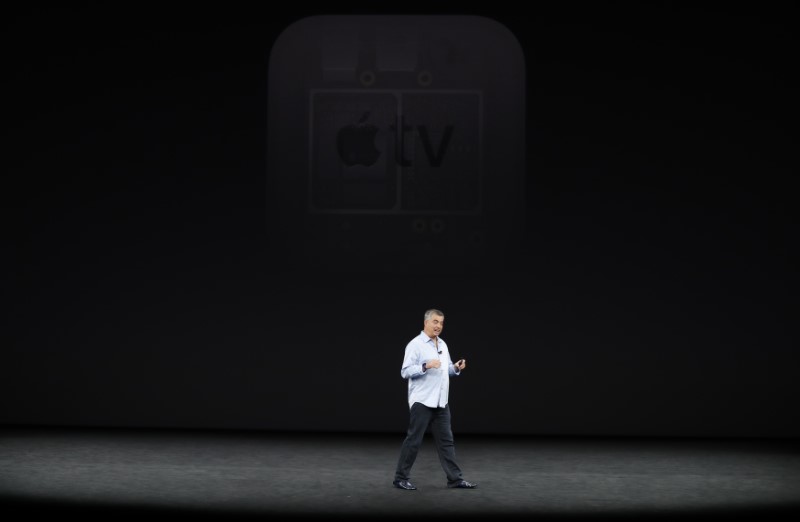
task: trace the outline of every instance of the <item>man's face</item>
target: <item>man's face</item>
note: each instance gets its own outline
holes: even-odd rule
[[[433,315],[428,319],[424,321],[424,332],[430,337],[434,337],[439,336],[443,328],[444,322],[444,317],[440,315]]]

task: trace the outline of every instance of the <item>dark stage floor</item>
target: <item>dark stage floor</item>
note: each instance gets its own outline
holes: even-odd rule
[[[718,516],[725,518],[747,515],[763,516],[800,514],[800,445],[797,440],[734,440],[468,436],[456,434],[456,451],[466,479],[480,484],[476,490],[448,490],[431,438],[426,440],[412,473],[418,491],[404,491],[392,487],[393,472],[403,435],[309,434],[249,432],[162,430],[37,428],[0,427],[0,494],[5,512],[26,516],[46,511],[146,518],[153,515],[227,518],[233,516],[354,516],[419,518],[451,516],[561,518]]]

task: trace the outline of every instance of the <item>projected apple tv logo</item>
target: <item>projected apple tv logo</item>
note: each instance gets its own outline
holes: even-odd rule
[[[352,123],[340,129],[337,135],[337,146],[339,155],[343,164],[349,167],[357,165],[371,166],[376,163],[381,153],[375,146],[375,139],[379,129],[372,124],[366,123],[370,115],[370,111],[366,111],[357,123]]]

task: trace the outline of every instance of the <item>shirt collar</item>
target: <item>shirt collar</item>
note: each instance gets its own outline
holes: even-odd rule
[[[421,339],[425,342],[433,343],[435,341],[427,335],[423,329],[420,334]]]

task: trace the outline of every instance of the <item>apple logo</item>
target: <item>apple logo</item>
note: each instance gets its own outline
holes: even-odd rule
[[[371,124],[365,123],[371,114],[368,110],[359,120],[357,123],[352,123],[340,129],[337,135],[337,146],[339,155],[343,163],[348,167],[358,165],[371,166],[377,161],[381,153],[375,146],[375,138],[378,132],[378,128]]]

